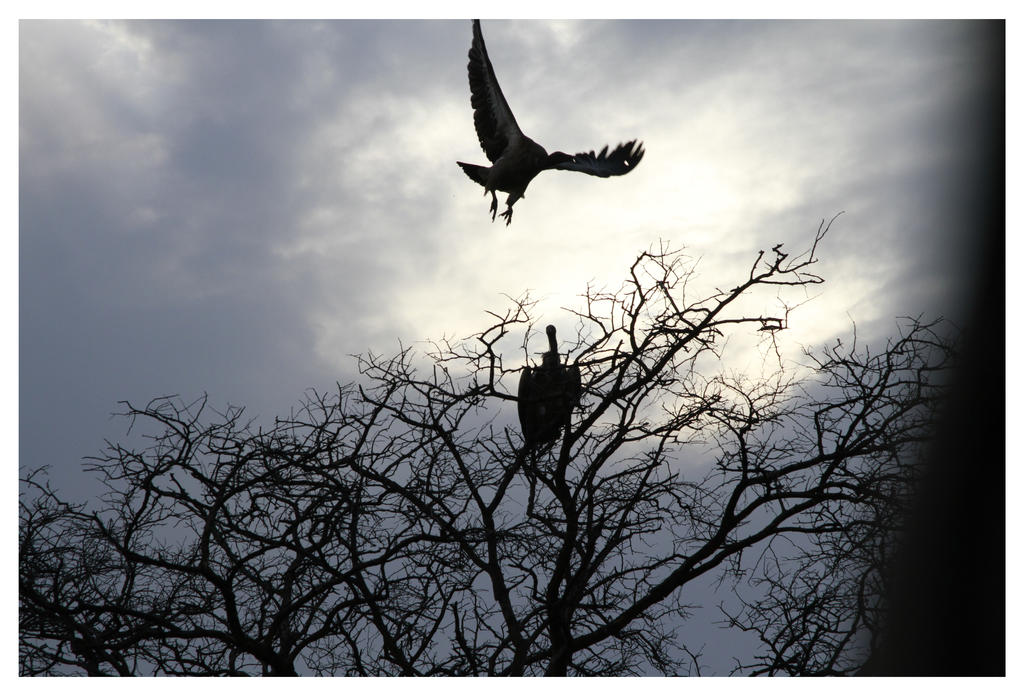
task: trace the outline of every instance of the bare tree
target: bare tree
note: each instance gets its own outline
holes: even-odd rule
[[[756,634],[765,650],[748,661],[737,660],[737,670],[745,673],[829,676],[855,674],[877,648],[886,620],[885,600],[891,594],[888,587],[910,504],[914,499],[934,425],[939,419],[935,373],[948,371],[951,347],[938,332],[939,325],[907,319],[898,336],[890,340],[885,350],[876,354],[838,341],[818,354],[807,355],[831,396],[824,400],[807,395],[794,412],[796,422],[815,424],[810,434],[816,439],[830,439],[836,451],[857,451],[856,455],[837,465],[848,469],[845,494],[814,510],[815,531],[795,541],[786,534],[768,544],[747,578],[757,592],[755,599],[742,601],[742,612],[725,612],[728,624]],[[760,444],[739,455],[757,460],[765,456]],[[871,421],[876,425],[865,430],[859,421]],[[899,428],[889,429],[885,423],[901,423]]]
[[[806,252],[793,258],[778,247],[759,254],[736,286],[694,299],[687,295],[693,269],[682,255],[662,248],[639,255],[618,291],[587,290],[567,347],[567,362],[581,373],[582,394],[571,419],[553,442],[527,446],[510,417],[523,361],[507,357],[509,339],[521,332],[524,355],[534,335],[529,299],[516,301],[483,332],[461,343],[434,343],[422,356],[407,348],[392,357],[362,356],[360,382],[308,394],[300,409],[265,429],[244,418],[241,408],[215,413],[204,399],[187,404],[172,396],[125,408],[131,431],[147,438],[138,448],[114,443],[90,465],[106,480],[108,493],[93,504],[66,504],[34,471],[23,478],[20,534],[21,674],[619,675],[696,673],[701,655],[677,636],[691,609],[685,590],[713,576],[741,583],[745,607],[726,610],[726,622],[761,636],[767,652],[738,666],[751,673],[847,673],[864,659],[859,649],[879,607],[873,572],[913,479],[915,450],[929,435],[950,349],[935,326],[909,320],[900,338],[876,355],[840,344],[809,356],[805,373],[778,365],[755,376],[732,377],[721,367],[726,335],[755,331],[769,350],[789,323],[789,307],[770,314],[750,311],[744,299],[822,283],[812,271],[825,223]],[[793,617],[824,623],[823,631],[794,627]]]

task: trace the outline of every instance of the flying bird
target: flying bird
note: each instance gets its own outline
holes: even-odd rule
[[[557,346],[556,328],[549,324],[546,328],[550,350],[543,354],[541,365],[534,367],[526,366],[520,378],[518,393],[518,412],[525,442],[528,447],[554,441],[562,427],[568,424],[573,409],[578,402],[582,392],[579,367],[562,365]]]
[[[635,140],[621,144],[610,152],[607,145],[597,154],[593,151],[571,155],[558,151],[549,153],[521,131],[497,81],[482,35],[479,20],[473,20],[473,39],[469,54],[468,71],[475,127],[481,146],[492,166],[488,167],[461,162],[456,162],[471,179],[485,188],[484,195],[491,194],[490,211],[494,222],[498,205],[496,191],[508,192],[507,209],[500,215],[506,219],[506,225],[511,223],[514,203],[525,196],[525,190],[534,177],[544,170],[555,169],[581,172],[602,178],[626,174],[636,167],[644,155],[643,144]]]

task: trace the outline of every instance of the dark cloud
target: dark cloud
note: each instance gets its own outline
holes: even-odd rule
[[[702,259],[696,283],[709,289],[746,267],[758,250],[782,241],[795,250],[810,240],[819,221],[846,209],[822,250],[823,295],[803,311],[800,338],[818,342],[856,322],[884,338],[897,314],[960,312],[957,267],[970,249],[971,219],[987,155],[976,137],[991,95],[984,75],[989,26],[962,22],[484,22],[483,30],[502,86],[523,130],[550,149],[589,149],[639,136],[649,152],[637,171],[617,181],[548,172],[533,183],[510,228],[490,223],[479,187],[464,177],[454,160],[485,161],[472,126],[466,71],[469,22],[202,22],[106,23],[24,22],[20,25],[20,236],[21,460],[24,467],[47,463],[69,471],[122,428],[107,419],[119,399],[210,392],[212,404],[238,403],[268,417],[287,410],[306,388],[351,378],[354,364],[345,356],[371,348],[385,352],[427,337],[467,335],[504,303],[500,293],[551,298],[537,310],[556,323],[587,282],[613,288],[635,254],[664,238]]]

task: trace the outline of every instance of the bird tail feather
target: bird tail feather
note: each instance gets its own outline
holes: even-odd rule
[[[491,168],[478,165],[461,162],[457,162],[457,163],[470,179],[482,186],[486,187],[489,170]]]

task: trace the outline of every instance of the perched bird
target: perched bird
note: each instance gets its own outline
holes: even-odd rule
[[[573,408],[577,405],[582,392],[579,367],[562,365],[557,347],[556,328],[549,324],[546,328],[550,350],[543,354],[541,365],[534,367],[526,366],[521,376],[518,391],[518,412],[526,446],[545,444],[555,439],[563,425],[568,425]]]
[[[468,71],[475,127],[481,146],[493,166],[488,167],[460,162],[456,162],[472,180],[483,186],[492,197],[490,208],[493,223],[498,205],[495,190],[509,193],[506,203],[507,208],[501,215],[510,225],[514,203],[524,196],[529,182],[542,171],[549,169],[576,171],[600,177],[624,175],[636,167],[644,155],[643,145],[636,140],[620,145],[609,153],[607,144],[597,155],[593,152],[571,155],[558,151],[548,154],[544,148],[526,136],[520,129],[499,86],[482,37],[479,20],[473,20],[473,40],[469,53]]]

